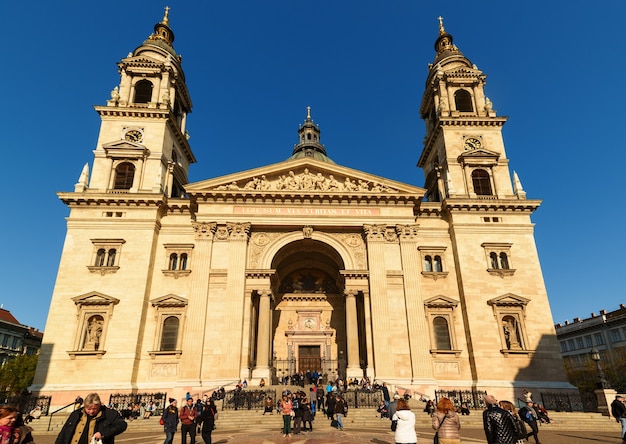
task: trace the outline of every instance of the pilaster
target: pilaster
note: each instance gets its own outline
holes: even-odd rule
[[[400,244],[400,252],[402,261],[403,273],[405,304],[407,315],[408,336],[410,351],[413,383],[421,383],[426,378],[433,379],[432,373],[428,327],[425,321],[425,313],[419,280],[420,272],[418,265],[420,261],[420,256],[417,247],[418,224],[414,225],[401,225],[395,226]]]

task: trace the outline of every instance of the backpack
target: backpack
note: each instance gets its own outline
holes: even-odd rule
[[[516,435],[518,439],[526,439],[527,435],[526,427],[524,422],[520,419],[518,418],[514,418],[513,420],[514,422]]]

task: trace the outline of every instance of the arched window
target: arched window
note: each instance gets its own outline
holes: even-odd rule
[[[107,263],[107,267],[111,267],[115,266],[116,250],[117,249],[110,249],[108,252]]]
[[[135,84],[135,96],[134,103],[147,103],[151,101],[152,97],[152,91],[153,87],[152,83],[148,80],[141,80]]]
[[[492,251],[489,255],[490,261],[490,268],[493,269],[498,269],[498,260],[497,253],[493,252]]]
[[[434,266],[433,271],[437,272],[441,272],[443,271],[442,262],[441,256],[437,255],[435,257],[434,255],[434,260],[433,264]]]
[[[135,166],[131,163],[125,162],[117,165],[115,172],[115,176],[114,189],[128,190],[132,187],[135,171]]]
[[[474,191],[477,195],[492,195],[490,179],[488,172],[482,169],[477,169],[472,172],[472,179]]]
[[[509,265],[508,258],[507,254],[505,252],[501,252],[499,256],[500,260],[500,265],[502,269],[509,269]]]
[[[179,321],[178,317],[174,316],[169,316],[164,320],[161,339],[160,351],[172,351],[176,350],[177,344],[179,325]]]
[[[465,90],[461,89],[456,92],[454,96],[455,100],[456,110],[460,112],[473,112],[472,98],[469,92]]]
[[[106,251],[104,248],[100,248],[97,252],[95,261],[94,266],[99,267],[103,267],[105,263]]]
[[[433,319],[433,328],[436,350],[451,350],[451,343],[448,325],[448,321],[443,316],[438,316]]]
[[[176,253],[172,253],[169,258],[169,264],[168,269],[171,270],[176,270],[177,268],[178,260],[178,256]]]
[[[428,272],[432,272],[433,270],[433,265],[432,258],[430,255],[426,255],[424,258],[424,271]]]
[[[188,255],[186,253],[182,253],[180,256],[180,270],[186,270],[187,268]]]

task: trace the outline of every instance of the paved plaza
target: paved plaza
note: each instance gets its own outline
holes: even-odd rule
[[[244,444],[325,444],[355,443],[394,444],[392,432],[376,430],[320,430],[293,436],[289,438],[283,438],[280,431],[259,431],[249,430],[227,431],[218,429],[213,434],[213,444],[239,443]],[[539,435],[543,444],[573,444],[577,443],[612,444],[619,444],[619,425],[611,426],[607,423],[603,423],[596,432],[584,431],[570,431],[556,430],[552,431],[547,427],[542,427]],[[116,444],[162,444],[165,435],[152,432],[144,433],[124,433],[116,438]],[[483,431],[479,429],[466,429],[462,431],[462,443],[486,443]],[[418,429],[418,444],[432,443],[433,431],[425,429]],[[53,444],[57,436],[51,435],[40,435],[35,437],[37,444]],[[181,444],[181,435],[177,433],[174,439],[174,444]],[[197,444],[203,444],[202,440],[198,437]],[[532,437],[529,442],[533,443]]]

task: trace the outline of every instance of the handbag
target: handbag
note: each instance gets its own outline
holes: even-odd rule
[[[394,431],[395,432],[397,428],[398,422],[398,420],[392,420],[391,425],[391,431]]]
[[[161,425],[164,425],[164,419],[161,417],[159,421],[160,426]]]
[[[438,432],[441,427],[445,421],[446,417],[444,414],[444,417],[439,426],[439,427],[435,433],[433,440],[433,444],[439,444],[439,441]]]

